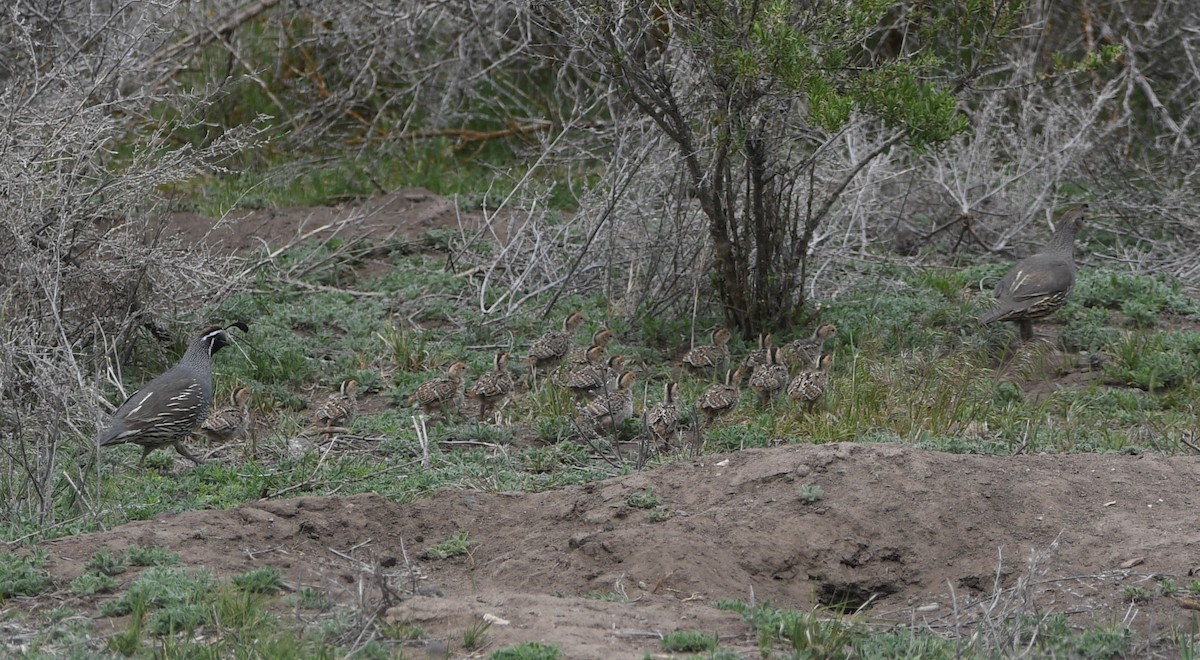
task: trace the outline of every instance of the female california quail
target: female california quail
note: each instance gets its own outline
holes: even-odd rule
[[[825,352],[824,347],[828,340],[837,333],[836,325],[826,323],[819,326],[811,337],[792,341],[782,348],[782,354],[786,362],[794,367],[807,370],[816,366],[818,360]]]
[[[582,313],[573,310],[564,320],[562,330],[548,332],[534,341],[530,348],[526,361],[528,372],[528,385],[532,387],[535,383],[538,369],[556,365],[570,352],[575,332],[585,319]]]
[[[126,399],[112,415],[107,425],[98,432],[93,440],[101,447],[127,443],[139,444],[144,450],[137,466],[142,466],[147,455],[156,448],[171,446],[181,455],[198,465],[202,462],[187,450],[183,442],[206,418],[212,402],[212,360],[214,355],[232,342],[225,330],[235,327],[245,332],[249,329],[245,323],[238,322],[224,328],[209,327],[190,343],[184,355],[178,363],[152,380]]]
[[[773,395],[787,387],[789,380],[787,367],[783,364],[779,347],[771,347],[768,351],[768,360],[767,364],[757,367],[751,375],[749,385],[759,398],[763,405],[769,403]]]
[[[445,375],[426,382],[417,388],[409,398],[409,402],[419,404],[428,415],[436,408],[444,408],[448,405],[452,405],[457,410],[461,410],[465,397],[465,380],[464,375],[468,369],[467,362],[457,361],[449,367]]]
[[[632,371],[625,371],[618,378],[616,391],[599,396],[580,410],[580,416],[585,425],[599,432],[615,432],[627,420],[633,417],[633,393],[632,388],[636,378],[636,373]]]
[[[330,394],[321,404],[315,408],[311,419],[313,427],[325,434],[329,434],[333,429],[349,427],[358,413],[357,390],[357,380],[349,379],[340,384],[338,391]]]
[[[995,293],[998,303],[996,308],[981,317],[980,321],[985,325],[1000,321],[1012,321],[1019,326],[1021,339],[1025,341],[1033,338],[1032,320],[1050,315],[1063,305],[1072,291],[1075,280],[1074,244],[1075,236],[1086,220],[1087,204],[1083,204],[1066,212],[1059,220],[1059,226],[1050,245],[1043,251],[1020,260],[996,285]]]
[[[669,448],[680,419],[680,412],[678,402],[678,383],[671,381],[664,384],[664,394],[661,402],[648,410],[644,415],[645,426],[660,445],[664,446]]]
[[[705,426],[709,426],[719,417],[730,412],[736,408],[740,399],[740,386],[744,373],[743,369],[727,370],[724,383],[711,386],[697,399],[697,406],[705,418]]]
[[[728,369],[730,358],[730,352],[728,342],[732,336],[731,330],[724,327],[718,327],[712,331],[711,338],[712,344],[694,347],[688,353],[684,355],[681,361],[687,368],[697,372],[713,372]]]
[[[817,369],[802,371],[792,380],[787,389],[788,395],[792,400],[805,405],[807,413],[811,414],[816,404],[828,389],[830,371],[833,363],[833,354],[821,355]]]
[[[200,426],[200,431],[205,437],[208,444],[214,442],[224,444],[235,440],[246,434],[250,426],[251,418],[249,406],[251,395],[250,387],[243,386],[236,389],[231,396],[231,405],[212,411]]]
[[[514,383],[508,367],[509,363],[509,354],[502,351],[496,354],[493,361],[493,370],[482,375],[476,380],[470,393],[479,401],[479,419],[481,423],[486,417],[488,412],[498,401],[502,401],[512,392]]]

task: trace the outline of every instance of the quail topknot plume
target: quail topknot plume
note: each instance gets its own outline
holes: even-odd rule
[[[185,448],[183,442],[207,417],[212,401],[212,360],[214,355],[232,342],[226,331],[235,327],[244,332],[249,331],[246,323],[238,322],[229,326],[208,328],[192,341],[178,363],[152,380],[126,399],[111,416],[107,424],[96,434],[94,441],[101,447],[127,443],[139,444],[144,449],[138,465],[142,466],[147,455],[156,448],[171,446],[181,455],[197,464],[202,463]]]

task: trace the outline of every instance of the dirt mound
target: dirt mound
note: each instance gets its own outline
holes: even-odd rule
[[[710,456],[599,483],[535,494],[446,491],[408,505],[369,495],[262,502],[227,511],[195,511],[47,543],[54,577],[72,580],[96,549],[163,545],[179,553],[186,564],[206,567],[221,576],[266,566],[278,567],[290,587],[312,586],[347,604],[364,585],[377,602],[381,593],[371,571],[385,573],[397,594],[416,585],[420,595],[395,602],[384,616],[421,625],[433,640],[461,639],[463,629],[484,613],[506,621],[488,631],[493,648],[529,640],[560,644],[568,658],[637,657],[660,648],[654,633],[693,629],[721,634],[723,647],[754,652],[758,640],[739,616],[710,607],[713,599],[766,600],[781,608],[807,610],[815,604],[865,606],[872,619],[943,624],[977,620],[999,578],[1001,602],[1012,596],[1042,612],[1066,612],[1080,623],[1120,621],[1129,609],[1125,588],[1137,584],[1154,594],[1155,577],[1171,577],[1184,585],[1200,558],[1198,459],[1184,457],[1083,455],[997,457],[932,453],[899,444],[801,445]],[[1171,598],[1156,598],[1142,605],[1134,626],[1161,632],[1191,619]],[[430,547],[464,530],[474,545],[470,556],[439,560],[421,556]],[[583,598],[617,592],[628,598],[624,603]],[[808,483],[824,491],[821,499],[801,497]]]

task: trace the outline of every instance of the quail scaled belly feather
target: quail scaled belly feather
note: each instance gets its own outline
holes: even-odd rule
[[[188,451],[183,442],[206,419],[212,403],[212,360],[214,355],[232,342],[226,329],[236,327],[244,332],[248,329],[245,323],[238,322],[225,328],[209,327],[190,343],[184,355],[177,364],[153,379],[125,400],[112,415],[107,424],[94,437],[96,444],[101,447],[128,443],[139,444],[144,449],[138,465],[143,465],[146,457],[154,449],[171,446],[181,455],[197,464],[202,462]]]

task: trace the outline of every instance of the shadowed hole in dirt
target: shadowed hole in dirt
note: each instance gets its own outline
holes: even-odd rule
[[[817,601],[821,605],[843,614],[852,613],[867,605],[884,597],[898,592],[899,588],[890,583],[829,583],[822,583],[817,591]]]

